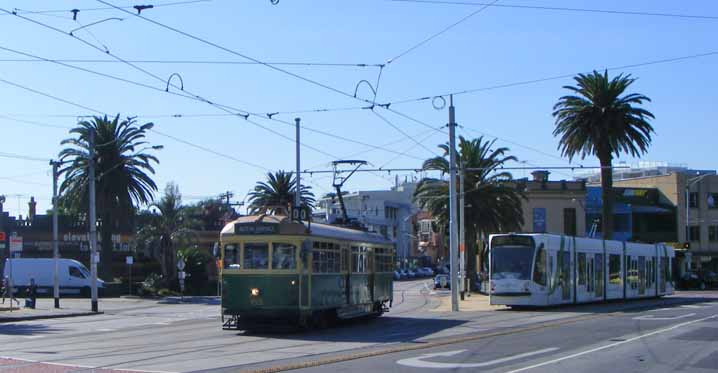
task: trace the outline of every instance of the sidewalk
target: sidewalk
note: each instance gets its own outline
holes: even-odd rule
[[[37,305],[36,309],[31,309],[15,306],[10,310],[7,300],[5,304],[0,304],[0,323],[4,323],[33,320],[83,316],[102,314],[104,312],[90,312],[89,303],[87,309],[71,308],[66,307],[58,309],[54,309],[54,299],[37,299]],[[24,299],[17,299],[21,301],[21,306],[24,305]]]
[[[489,296],[476,293],[472,293],[471,296],[465,297],[465,300],[459,300],[459,311],[462,312],[491,311],[506,309],[506,306],[493,306],[489,304]],[[448,291],[440,291],[433,295],[440,298],[440,305],[432,310],[434,312],[451,312],[451,293]]]

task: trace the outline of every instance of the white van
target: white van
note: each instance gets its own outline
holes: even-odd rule
[[[37,286],[37,291],[38,295],[53,294],[54,259],[50,258],[15,258],[5,260],[3,276],[11,280],[16,293],[25,289],[30,284],[30,279],[34,279]],[[91,278],[90,271],[81,263],[75,260],[69,259],[58,259],[58,280],[61,294],[72,294],[76,295],[80,294],[84,295],[89,294],[91,285]],[[99,289],[104,287],[104,281],[98,279],[97,285]]]

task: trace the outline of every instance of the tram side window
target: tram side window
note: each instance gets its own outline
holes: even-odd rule
[[[609,284],[621,284],[621,259],[620,255],[610,254],[609,257]]]
[[[291,244],[281,243],[273,243],[272,260],[272,269],[296,269],[296,246]]]
[[[581,285],[586,285],[586,254],[584,253],[578,253],[578,284]]]
[[[352,247],[352,272],[357,273],[367,273],[367,255],[365,247]]]
[[[542,244],[538,250],[536,256],[533,275],[533,281],[541,286],[545,286],[547,278],[546,271],[546,251]]]
[[[269,260],[268,253],[269,252],[267,243],[244,243],[244,269],[268,269]]]
[[[224,252],[224,268],[237,269],[240,267],[239,247],[238,245],[230,244],[225,245]]]
[[[673,282],[672,275],[672,270],[674,263],[674,258],[669,258],[668,264],[666,268],[665,277],[667,280],[667,282],[671,283]]]

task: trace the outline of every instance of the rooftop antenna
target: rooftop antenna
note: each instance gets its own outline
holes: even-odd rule
[[[338,160],[332,162],[333,170],[333,185],[336,190],[342,212],[343,220],[344,224],[348,223],[349,219],[347,213],[342,194],[341,189],[347,180],[362,166],[367,164],[367,161],[361,160]],[[348,165],[355,168],[353,168],[346,177],[341,174],[347,170],[341,170],[341,165]]]

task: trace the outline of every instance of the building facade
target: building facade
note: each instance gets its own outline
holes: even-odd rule
[[[586,187],[585,181],[568,181],[564,180],[556,181],[549,180],[549,171],[533,171],[533,180],[521,179],[517,181],[517,186],[525,191],[526,199],[523,204],[523,225],[520,231],[530,233],[549,233],[576,236],[584,236],[586,232],[585,207]]]
[[[343,198],[348,218],[358,222],[369,231],[378,233],[395,243],[397,259],[408,259],[412,254],[412,247],[416,247],[417,243],[415,239],[414,225],[412,219],[418,210],[411,200],[417,184],[408,182],[394,186],[389,190],[360,191],[344,194]],[[342,218],[342,210],[338,197],[330,196],[320,199],[317,205],[317,209],[313,214],[314,221],[331,224]]]

